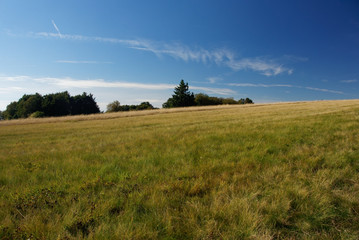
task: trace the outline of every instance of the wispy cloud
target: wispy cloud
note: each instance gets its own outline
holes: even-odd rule
[[[0,81],[9,82],[19,82],[27,80],[29,77],[24,75],[22,76],[4,76],[0,75]]]
[[[319,88],[310,87],[304,87],[305,89],[317,91],[332,93],[339,94],[345,94],[341,91],[332,90]]]
[[[157,55],[168,55],[174,58],[183,60],[184,61],[192,61],[205,63],[212,62],[218,65],[223,65],[228,67],[235,71],[244,70],[252,70],[260,73],[267,76],[274,76],[283,73],[292,74],[294,70],[283,66],[282,64],[278,64],[275,60],[262,57],[237,59],[232,51],[225,49],[206,50],[201,48],[197,49],[192,49],[185,45],[177,43],[173,44],[162,44],[155,43],[148,41],[135,41],[126,43],[129,44],[131,48],[151,52]],[[136,46],[131,46],[132,44]]]
[[[50,84],[65,88],[126,88],[139,89],[158,90],[173,89],[176,85],[166,84],[149,84],[139,83],[121,82],[115,81],[117,82],[111,82],[101,79],[85,80],[69,78],[52,78],[48,77],[46,78],[33,78],[34,81]]]
[[[112,62],[107,62],[95,61],[91,61],[81,60],[83,61],[75,60],[59,60],[55,62],[59,63],[63,63],[76,64],[112,64]]]
[[[109,82],[102,79],[88,80],[81,80],[69,78],[42,78],[40,79],[35,79],[38,81],[42,81],[54,84],[58,86],[70,88],[95,88],[93,87],[100,88],[127,88],[138,89],[157,90],[161,90],[174,89],[177,85],[169,84],[147,84],[141,83],[119,82]],[[232,89],[214,88],[210,88],[195,86],[190,86],[190,90],[196,90],[222,95],[226,95],[233,94],[235,93]]]
[[[293,73],[293,69],[288,68],[281,64],[276,62],[279,60],[270,59],[262,57],[248,58],[236,58],[234,52],[224,48],[209,50],[200,47],[196,48],[190,48],[189,46],[179,43],[166,43],[140,39],[135,40],[87,36],[66,34],[61,34],[54,22],[53,24],[58,33],[53,33],[45,32],[35,33],[35,36],[39,37],[54,38],[59,38],[68,40],[85,41],[93,41],[120,44],[124,45],[130,48],[142,51],[147,51],[159,56],[167,55],[173,58],[182,60],[186,62],[191,61],[205,63],[214,63],[219,66],[225,66],[230,68],[235,71],[244,70],[251,70],[267,76],[275,76],[279,74],[285,73],[289,75]]]
[[[157,90],[172,90],[178,85],[170,84],[164,84],[158,83],[154,84],[148,83],[143,83],[115,81],[107,81],[103,79],[89,79],[91,80],[76,79],[68,77],[63,78],[45,77],[18,76],[0,76],[0,81],[25,81],[28,83],[35,82],[40,83],[44,85],[51,85],[63,88],[63,89],[76,88],[86,89],[93,88],[115,88],[134,89]],[[190,86],[190,91],[194,90],[203,91],[207,93],[223,95],[228,95],[236,93],[236,92],[230,89],[224,88],[210,88],[198,86]],[[8,90],[8,88],[4,89],[0,88],[0,91]],[[13,90],[21,90],[23,89],[17,88],[13,88]]]
[[[296,56],[292,55],[285,55],[281,58],[284,60],[290,61],[293,62],[305,62],[309,60],[309,58],[305,57]]]
[[[139,98],[137,99],[133,99],[137,102],[144,102],[157,103],[161,103],[164,101],[160,99],[149,99]]]
[[[1,87],[0,89],[0,93],[4,94],[7,93],[16,92],[24,90],[23,88],[19,87]]]
[[[267,60],[263,58],[259,57],[255,58],[245,58],[238,60],[234,59],[230,59],[227,63],[228,66],[235,70],[242,70],[249,69],[260,72],[264,75],[269,76],[274,76],[282,73],[286,73],[289,75],[293,73],[293,69],[291,69],[287,68],[282,65],[277,63],[273,60]]]
[[[262,87],[266,88],[275,87],[297,87],[293,85],[283,84],[260,84],[244,83],[229,83],[231,84],[227,84],[231,86],[244,87]]]
[[[355,79],[350,79],[352,80],[343,80],[340,82],[345,83],[354,83],[359,81]]]
[[[328,89],[318,88],[313,87],[301,86],[286,84],[261,84],[243,83],[232,83],[227,85],[230,85],[228,86],[245,87],[262,87],[266,88],[277,87],[296,88],[308,89],[308,90],[325,92],[337,94],[345,94],[341,91],[332,90]]]
[[[190,90],[194,90],[203,91],[207,93],[213,94],[224,95],[231,95],[236,94],[236,92],[230,89],[222,88],[212,88],[202,87],[194,86],[190,86]]]
[[[210,82],[208,83],[213,83],[211,84],[218,82],[216,81],[224,80],[220,77],[209,77],[206,79]]]

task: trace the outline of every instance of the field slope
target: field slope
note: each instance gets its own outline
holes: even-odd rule
[[[72,117],[0,122],[0,239],[359,239],[359,100],[329,101],[192,108]]]

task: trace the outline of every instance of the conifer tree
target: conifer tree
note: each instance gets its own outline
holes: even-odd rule
[[[164,109],[165,108],[178,107],[195,106],[195,97],[193,93],[189,91],[189,87],[187,82],[186,84],[182,79],[180,83],[177,87],[175,87],[174,93],[172,96],[172,98],[169,98],[166,103],[163,104]]]

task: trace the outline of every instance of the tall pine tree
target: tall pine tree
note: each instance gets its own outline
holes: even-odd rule
[[[194,106],[195,104],[195,97],[193,93],[189,91],[189,87],[187,82],[186,84],[182,79],[180,83],[177,87],[175,87],[174,93],[172,96],[172,98],[169,98],[166,103],[163,104],[163,107],[166,108],[177,107],[181,107]]]

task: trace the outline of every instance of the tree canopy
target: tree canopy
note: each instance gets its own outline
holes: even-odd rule
[[[82,95],[71,96],[67,91],[63,92],[50,94],[43,96],[38,93],[30,95],[25,95],[17,101],[10,103],[2,114],[3,119],[12,119],[32,117],[53,116],[60,116],[71,115],[86,114],[99,113],[100,111],[95,99],[92,94],[88,94],[84,92]]]
[[[233,99],[234,98],[222,98],[210,96],[207,95],[202,93],[200,93],[195,95],[195,102],[197,106],[217,105],[230,104],[250,104],[254,102],[249,98],[244,99],[242,98],[239,100],[238,101]]]
[[[137,105],[121,105],[119,101],[117,100],[113,102],[112,102],[107,105],[107,112],[111,112],[128,111],[146,110],[155,109],[153,106],[153,105],[148,102],[142,102],[141,104]]]

